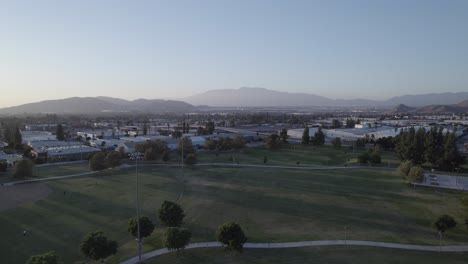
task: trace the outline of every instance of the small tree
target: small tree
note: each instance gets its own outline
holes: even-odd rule
[[[94,154],[89,161],[89,166],[91,170],[96,171],[103,170],[107,167],[106,164],[106,155],[102,152],[98,152]]]
[[[27,159],[23,159],[16,162],[13,171],[13,177],[16,178],[21,178],[32,177],[34,164],[31,160]]]
[[[163,225],[170,227],[180,227],[185,216],[183,209],[178,204],[168,201],[164,201],[159,210],[158,208],[158,216]]]
[[[369,159],[370,163],[375,164],[380,164],[381,162],[381,156],[379,152],[377,151],[373,151],[370,155]]]
[[[0,163],[0,172],[6,172],[8,167],[8,164],[6,160],[1,160]]]
[[[288,129],[284,128],[280,131],[279,135],[280,139],[281,139],[282,143],[287,143],[288,136],[287,131],[287,130]]]
[[[370,157],[369,153],[366,152],[361,154],[358,157],[358,163],[363,164],[367,164],[369,162],[370,158]]]
[[[82,241],[80,245],[80,250],[83,255],[88,258],[95,260],[103,259],[107,257],[116,253],[118,245],[116,241],[108,240],[102,231],[96,231],[88,234]]]
[[[188,154],[184,160],[184,163],[188,165],[193,165],[197,163],[197,158],[195,154]]]
[[[279,136],[275,134],[271,134],[270,136],[265,139],[267,147],[270,149],[276,149],[281,147],[281,141],[279,140]]]
[[[220,226],[219,226],[216,232],[216,236],[217,240],[227,247],[229,250],[234,251],[241,253],[243,249],[243,245],[247,240],[246,236],[241,228],[237,223],[233,222],[228,222]]]
[[[409,173],[408,176],[408,180],[411,182],[419,182],[419,183],[423,181],[424,175],[424,170],[422,167],[418,166],[415,166],[411,168]]]
[[[143,217],[140,217],[140,238],[143,238],[149,236],[153,231],[155,226],[149,218],[145,216],[141,216]],[[128,228],[128,232],[132,234],[134,237],[138,237],[138,226],[137,219],[136,217],[129,219]]]
[[[439,244],[441,247],[442,241],[442,237],[446,230],[452,229],[452,228],[456,227],[456,222],[452,216],[444,214],[445,215],[440,216],[433,224],[433,228],[437,230],[439,235]]]
[[[342,144],[341,139],[342,138],[337,137],[336,138],[332,140],[332,144],[335,149],[340,149]]]
[[[244,148],[246,144],[242,136],[241,135],[237,135],[233,138],[232,143],[232,147],[235,149],[240,149]]]
[[[117,151],[111,151],[106,154],[105,162],[107,167],[116,167],[120,165],[120,160],[121,154]]]
[[[411,169],[414,165],[413,162],[409,161],[404,161],[406,162],[401,163],[398,169],[404,176],[408,176]]]
[[[178,139],[178,151],[179,153],[183,153],[184,156],[188,156],[186,155],[191,154],[195,153],[195,148],[193,147],[192,140],[188,137],[183,137]]]
[[[190,231],[186,228],[171,227],[169,228],[168,228],[163,236],[162,240],[162,244],[167,248],[170,250],[177,250],[178,255],[179,254],[179,250],[185,248],[185,246],[189,244],[192,235]]]
[[[60,141],[63,141],[65,138],[64,129],[63,131],[63,126],[60,124],[57,125],[56,134],[56,139]]]
[[[45,254],[31,256],[27,261],[26,264],[58,264],[58,257],[55,252],[56,251],[49,251],[51,252],[43,253]]]
[[[310,141],[309,128],[306,126],[304,129],[302,137],[302,139],[301,143],[305,145],[309,144]]]

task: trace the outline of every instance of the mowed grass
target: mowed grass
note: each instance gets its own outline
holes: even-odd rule
[[[252,168],[186,167],[183,172],[178,168],[145,167],[140,169],[142,215],[147,215],[157,223],[156,211],[164,200],[176,201],[183,191],[183,196],[180,202],[186,213],[184,225],[193,231],[193,242],[213,241],[216,228],[222,223],[233,220],[242,226],[250,242],[279,242],[326,239],[351,239],[434,245],[438,244],[438,237],[430,224],[441,214],[452,214],[460,225],[446,233],[444,244],[459,245],[468,243],[468,233],[462,224],[465,215],[460,200],[461,193],[449,191],[408,187],[394,171],[373,169],[323,170],[296,170]],[[48,198],[27,206],[0,212],[0,255],[3,263],[23,263],[31,255],[55,250],[66,264],[85,260],[79,253],[78,246],[81,239],[89,232],[102,229],[110,238],[118,241],[120,246],[118,254],[106,260],[107,263],[118,263],[136,254],[136,243],[127,232],[127,220],[135,215],[135,173],[132,169],[110,172],[106,175],[54,181],[49,183],[54,192]],[[155,231],[149,238],[144,238],[144,251],[161,248],[161,238],[164,228],[158,225]],[[32,231],[26,238],[21,234],[24,229]]]
[[[415,251],[392,249],[365,247],[325,246],[327,247],[315,247],[280,249],[244,249],[244,253],[233,256],[225,250],[219,248],[209,249],[196,249],[184,250],[178,256],[176,252],[156,257],[153,259],[145,261],[146,264],[206,264],[210,263],[223,264],[268,264],[272,263],[281,264],[293,264],[314,263],[321,264],[325,263],[330,264],[380,263],[381,264],[412,264],[416,263],[435,264],[443,263],[460,264],[465,263],[468,257],[468,253],[444,253]]]
[[[264,164],[264,158],[267,157],[267,165],[297,165],[297,161],[301,166],[316,166],[339,165],[344,165],[351,157],[350,153],[352,150],[346,147],[338,150],[328,146],[322,146],[318,147],[310,145],[306,146],[298,144],[287,144],[279,149],[273,151],[263,146],[243,149],[239,151],[220,152],[217,156],[215,152],[207,152],[199,153],[198,156],[199,162],[232,162],[232,158],[240,163],[251,164]]]
[[[78,249],[80,241],[87,233],[97,230],[103,230],[109,238],[117,240],[122,246],[133,239],[127,232],[127,220],[136,215],[135,204],[135,176],[134,171],[122,171],[118,174],[110,174],[105,176],[78,178],[48,182],[53,191],[48,198],[27,206],[0,212],[0,255],[1,263],[24,263],[30,255],[37,254],[51,250],[55,250],[60,256],[64,263],[72,263],[84,259],[80,254]],[[141,213],[156,221],[156,208],[165,200],[176,200],[183,189],[177,177],[178,169],[169,169],[161,173],[154,173],[149,170],[140,170],[140,177]],[[31,231],[26,237],[22,235],[23,230]],[[125,255],[125,246],[120,251]],[[127,254],[134,255],[134,251]]]
[[[89,168],[89,163],[87,162],[79,162],[81,163],[61,164],[53,164],[46,166],[36,166],[33,171],[34,177],[38,177],[42,178],[58,176],[71,175],[84,173],[92,171]]]

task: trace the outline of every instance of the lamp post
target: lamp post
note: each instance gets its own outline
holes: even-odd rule
[[[130,156],[135,159],[136,185],[136,204],[137,224],[137,241],[138,259],[138,263],[141,263],[141,244],[140,227],[139,198],[139,186],[138,167],[138,160],[141,156],[141,153],[137,152],[134,153]]]

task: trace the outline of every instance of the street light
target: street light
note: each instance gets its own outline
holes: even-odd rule
[[[139,263],[141,263],[141,244],[140,227],[139,198],[139,186],[138,167],[138,159],[141,158],[143,153],[137,152],[136,152],[129,155],[131,159],[135,159],[135,165],[136,171],[135,169],[136,175],[136,204],[137,224],[137,246]]]

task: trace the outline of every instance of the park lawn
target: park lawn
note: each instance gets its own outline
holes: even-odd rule
[[[2,237],[0,241],[0,254],[2,263],[24,263],[29,256],[53,250],[59,254],[64,263],[73,263],[84,259],[80,254],[78,249],[80,241],[87,233],[97,230],[102,230],[110,239],[117,240],[120,245],[124,245],[128,242],[133,240],[127,231],[127,225],[128,219],[135,216],[135,174],[131,171],[122,171],[116,173],[110,172],[105,176],[97,176],[54,181],[48,183],[52,190],[52,195],[31,205],[0,212],[0,233]],[[165,199],[176,200],[182,190],[181,185],[176,175],[179,169],[168,169],[161,173],[154,173],[150,170],[140,170],[141,190],[141,214],[150,216],[155,222],[156,218],[155,210]],[[23,230],[32,231],[25,238],[22,234]],[[132,252],[127,255],[135,254]]]
[[[145,264],[202,264],[206,263],[227,264],[267,264],[271,263],[282,264],[296,264],[311,263],[324,264],[322,263],[333,264],[378,263],[381,264],[412,264],[416,263],[435,264],[443,263],[460,264],[465,263],[468,257],[467,253],[445,253],[404,250],[369,247],[343,246],[325,246],[321,247],[290,248],[286,249],[244,249],[243,254],[232,255],[222,248],[196,249],[183,250],[178,256],[175,252],[168,254],[162,255],[146,261]]]
[[[447,231],[443,244],[467,244],[468,233],[462,224],[465,216],[460,200],[460,193],[422,188],[413,189],[404,184],[395,171],[374,169],[324,170],[295,170],[255,168],[186,167],[183,171],[179,168],[144,167],[140,169],[142,215],[146,215],[156,222],[156,210],[164,200],[176,201],[183,192],[180,203],[185,210],[186,216],[184,225],[193,231],[193,242],[213,241],[217,226],[232,219],[240,224],[251,242],[283,242],[307,240],[344,239],[367,240],[416,244],[438,245],[437,235],[430,224],[440,215],[446,213],[454,216],[459,224],[454,230]],[[32,205],[0,212],[0,233],[4,236],[0,241],[0,254],[5,263],[23,263],[28,256],[55,249],[66,264],[84,260],[77,249],[80,241],[89,231],[102,230],[111,238],[118,241],[120,246],[117,255],[107,259],[106,263],[118,263],[136,254],[136,243],[126,231],[128,218],[135,216],[135,171],[132,169],[106,172],[106,175],[62,180],[48,182],[54,192],[49,197]],[[149,238],[143,239],[145,251],[161,248],[161,238],[164,228],[158,225],[155,231]],[[33,232],[24,238],[21,232],[25,229]]]
[[[91,171],[89,168],[89,163],[87,162],[79,162],[81,163],[58,164],[55,165],[53,164],[45,166],[36,166],[33,171],[34,178],[35,177],[44,178],[58,176],[71,175],[89,172]]]
[[[271,150],[263,146],[241,149],[243,150],[222,152],[218,153],[218,157],[215,152],[202,152],[197,154],[198,160],[200,162],[217,162],[221,163],[230,162],[238,162],[242,164],[265,164],[264,162],[265,156],[267,159],[267,165],[297,165],[297,161],[302,166],[311,166],[344,165],[350,157],[350,149],[346,147],[339,149],[335,149],[330,146],[321,146],[319,147],[310,145],[306,146],[299,144],[287,144],[276,150]]]

